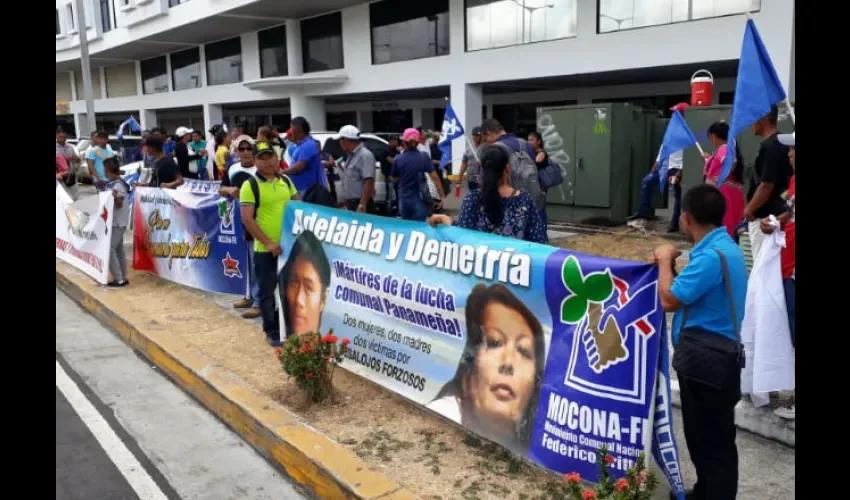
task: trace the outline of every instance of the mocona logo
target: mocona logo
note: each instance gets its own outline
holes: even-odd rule
[[[241,272],[239,268],[239,261],[232,258],[229,252],[227,252],[225,257],[222,261],[223,267],[223,271],[225,276],[231,278],[235,277],[239,278],[243,277]]]

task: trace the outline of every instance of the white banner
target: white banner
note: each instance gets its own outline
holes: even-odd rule
[[[113,216],[114,199],[110,190],[72,202],[64,188],[57,181],[56,186],[56,257],[72,265],[89,275],[100,283],[107,284],[109,271],[108,267]]]

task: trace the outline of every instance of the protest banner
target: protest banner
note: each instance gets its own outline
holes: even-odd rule
[[[221,183],[220,181],[207,181],[191,179],[184,179],[184,183],[176,188],[177,191],[201,194],[209,194],[218,193]]]
[[[133,265],[135,269],[152,272],[165,279],[184,285],[208,291],[243,295],[247,289],[248,271],[247,247],[242,238],[242,228],[237,201],[221,197],[217,194],[200,194],[167,189],[136,186],[133,208]]]
[[[453,227],[438,227],[344,211],[293,201],[287,206],[281,240],[279,287],[282,329],[289,335],[333,329],[336,335],[352,339],[346,362],[342,366],[518,454],[559,473],[577,472],[590,481],[598,478],[597,456],[603,444],[613,458],[612,469],[622,474],[652,445],[671,483],[680,482],[677,453],[671,430],[664,314],[658,300],[657,268],[648,264],[603,258]],[[653,426],[653,412],[660,408],[668,420]],[[656,398],[656,382],[664,384]]]
[[[114,199],[111,192],[103,192],[83,198],[74,202],[61,184],[57,180],[56,185],[56,257],[68,263],[92,277],[99,283],[106,284],[108,280],[109,247],[111,238]]]

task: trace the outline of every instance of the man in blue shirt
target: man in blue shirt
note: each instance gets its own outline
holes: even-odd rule
[[[705,184],[694,187],[685,195],[679,227],[695,242],[687,264],[677,277],[674,270],[675,260],[681,253],[674,245],[666,245],[654,250],[652,261],[659,266],[659,292],[661,305],[666,312],[674,312],[672,339],[677,346],[683,328],[697,335],[719,335],[735,342],[744,316],[748,277],[743,254],[724,228],[725,201],[722,193],[714,186]],[[684,432],[688,448],[697,473],[697,481],[688,499],[713,500],[734,500],[737,494],[738,472],[738,457],[736,445],[735,407],[740,398],[740,367],[720,389],[678,373],[681,398]],[[730,306],[722,263],[718,251],[724,256],[728,269],[728,278],[734,306],[734,316]],[[684,308],[687,308],[687,323],[682,325]]]
[[[89,170],[93,183],[100,192],[105,189],[107,179],[104,167],[104,160],[114,156],[114,152],[108,148],[108,133],[104,130],[99,130],[92,135],[94,143],[87,153],[86,157],[88,164]]]
[[[283,173],[289,177],[294,183],[299,196],[303,196],[306,191],[315,184],[318,183],[327,188],[327,182],[320,157],[320,152],[316,142],[310,136],[310,125],[304,117],[296,117],[291,120],[290,128],[293,140],[297,146],[292,154],[290,165]]]

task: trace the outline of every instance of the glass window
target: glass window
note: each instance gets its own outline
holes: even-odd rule
[[[169,7],[173,7],[179,5],[181,2],[181,0],[169,0]]]
[[[643,27],[661,25],[722,16],[740,14],[745,13],[748,9],[752,12],[760,10],[761,0],[599,0],[599,7],[598,32],[603,33]]]
[[[69,31],[74,31],[75,29],[75,24],[74,9],[73,5],[69,4],[67,6],[67,22],[69,29]]]
[[[201,87],[201,81],[200,52],[198,48],[193,48],[171,54],[171,65],[173,88],[176,91]]]
[[[112,28],[110,9],[110,4],[109,0],[100,0],[100,15],[102,27],[102,32],[109,32]]]
[[[140,61],[141,72],[143,87],[143,94],[149,94],[163,92],[168,92],[168,80],[166,56],[162,56],[154,58]]]
[[[301,21],[303,69],[304,73],[336,69],[344,68],[344,62],[342,40],[342,24],[340,11],[326,15]]]
[[[261,73],[261,78],[284,76],[288,75],[288,64],[286,42],[286,30],[285,26],[280,26],[258,32],[258,37]]]
[[[205,49],[207,72],[207,85],[213,85],[237,83],[242,81],[242,71],[241,42],[239,37],[233,38],[212,43],[206,45]]]
[[[55,10],[56,16],[56,35],[62,34],[61,33],[61,29],[59,15],[58,9]]]
[[[449,25],[448,0],[435,0],[431,2],[423,2],[411,3],[406,0],[385,0],[370,5],[370,21],[373,64],[378,64],[445,55],[449,53]]]
[[[466,0],[467,51],[471,51],[561,39],[575,36],[577,15],[576,0]]]

